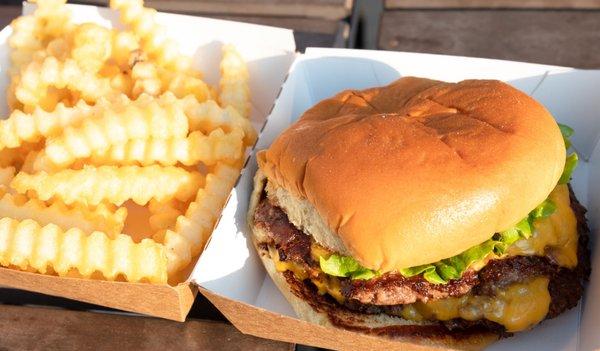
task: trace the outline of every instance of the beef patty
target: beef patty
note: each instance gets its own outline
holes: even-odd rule
[[[451,281],[447,284],[431,284],[420,275],[408,278],[396,273],[388,273],[369,280],[352,280],[348,278],[340,278],[345,308],[358,312],[372,314],[385,313],[391,315],[400,315],[401,305],[415,302],[463,295],[470,291],[477,295],[491,295],[495,290],[539,276],[547,276],[549,280],[549,290],[552,300],[547,318],[551,318],[576,305],[583,294],[583,282],[588,279],[590,271],[590,261],[588,245],[589,230],[585,218],[585,208],[577,201],[571,190],[571,206],[577,218],[579,238],[578,255],[578,265],[574,270],[560,267],[547,258],[538,256],[517,256],[491,261],[480,271],[468,271],[459,279]],[[255,225],[265,231],[270,241],[262,244],[272,245],[277,249],[281,261],[291,261],[303,265],[309,274],[320,274],[319,264],[311,255],[312,238],[295,227],[282,209],[273,204],[263,195],[254,214]],[[445,322],[446,327],[459,329],[474,323],[459,319]],[[294,275],[287,274],[288,283]],[[310,285],[310,279],[302,283]]]

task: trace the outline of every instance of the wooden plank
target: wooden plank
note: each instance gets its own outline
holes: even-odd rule
[[[445,8],[519,8],[542,9],[596,9],[600,8],[600,0],[385,0],[385,8],[388,9]]]
[[[293,29],[296,42],[296,46],[299,51],[303,52],[306,47],[346,47],[348,42],[349,32],[349,24],[345,21],[334,19],[309,17],[291,16],[286,16],[282,14],[268,16],[263,13],[259,16],[246,12],[243,16],[234,11],[219,13],[187,11],[184,9],[177,7],[177,1],[168,1],[162,10],[177,13],[183,13],[250,23]],[[81,0],[75,2],[88,3],[92,3],[98,5],[106,5],[106,1],[90,0]],[[339,2],[338,0],[326,0],[322,3],[330,3]],[[307,6],[312,2],[320,2],[317,0],[312,0],[307,2]],[[259,3],[263,2],[267,3],[268,1],[253,0]],[[285,0],[281,3],[294,2],[290,0]],[[148,6],[152,6],[151,0]]]
[[[353,0],[209,0],[205,1],[191,0],[146,0],[146,6],[169,12],[238,15],[283,16],[287,16],[310,17],[332,19],[340,19],[349,16],[352,6]],[[75,2],[106,5],[108,0],[79,0]]]
[[[379,48],[389,50],[436,53],[525,61],[588,68],[600,68],[600,11],[561,11],[503,10],[499,11],[483,10],[399,10],[385,12],[380,26]]]
[[[0,348],[4,350],[155,350],[199,350],[264,351],[292,351],[294,347],[292,344],[268,340],[242,334],[229,324],[218,322],[198,320],[192,320],[182,323],[144,317],[134,317],[114,314],[96,313],[21,306],[0,305]]]
[[[304,52],[306,47],[346,47],[349,33],[349,27],[348,22],[310,18],[286,17],[239,16],[215,15],[211,17],[243,22],[293,29],[297,50]]]

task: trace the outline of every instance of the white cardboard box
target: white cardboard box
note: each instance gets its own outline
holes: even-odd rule
[[[165,25],[168,35],[178,42],[181,53],[193,57],[193,64],[204,73],[204,79],[212,85],[218,83],[222,44],[234,44],[247,63],[250,75],[252,119],[256,127],[260,127],[264,122],[296,55],[293,31],[286,29],[199,17],[160,13],[156,17],[159,23]],[[30,273],[0,267],[0,284],[6,286],[60,296],[114,308],[183,321],[192,305],[197,289],[190,282],[189,277],[175,286],[116,282],[60,277]],[[106,8],[78,5],[68,5],[72,12],[72,17],[75,23],[92,22],[101,24],[108,27],[119,26],[118,14]],[[10,52],[7,40],[12,32],[12,27],[8,26],[0,32],[0,90],[5,91],[9,83],[8,70],[10,66]],[[8,110],[6,103],[0,103],[0,116],[8,116]],[[24,3],[24,13],[29,14],[35,10],[35,5]],[[192,270],[194,262],[188,268],[188,274]]]
[[[600,226],[600,71],[588,70],[506,61],[438,55],[395,52],[309,48],[305,54],[296,59],[257,143],[256,150],[267,148],[277,135],[290,125],[307,109],[319,101],[345,89],[359,89],[384,85],[402,76],[418,76],[448,81],[458,81],[470,78],[503,80],[534,97],[548,108],[558,121],[572,126],[576,132],[572,141],[582,159],[574,175],[573,186],[578,198],[588,209],[588,217],[592,230],[592,246],[597,244],[594,238]],[[331,334],[314,325],[298,321],[292,309],[270,280],[263,267],[249,239],[246,217],[249,197],[252,190],[252,178],[257,168],[254,153],[232,194],[212,237],[193,272],[192,281],[200,286],[200,290],[242,331],[259,336],[325,347],[346,348],[352,346],[344,341],[345,337],[352,337],[345,333]],[[489,348],[493,350],[590,350],[600,348],[600,333],[595,331],[600,322],[600,302],[592,298],[600,292],[600,271],[594,269],[583,304],[559,317],[543,323],[532,330],[501,341]],[[599,265],[600,255],[593,255],[592,266]],[[360,345],[376,345],[377,341],[370,338]],[[306,330],[323,333],[314,337],[307,336]],[[246,313],[254,313],[254,319],[246,317]],[[358,341],[353,338],[354,347]]]

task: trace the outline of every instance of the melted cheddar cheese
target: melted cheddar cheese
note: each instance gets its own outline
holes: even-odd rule
[[[409,320],[448,320],[456,318],[461,318],[472,321],[484,318],[503,325],[508,332],[522,331],[535,325],[544,319],[548,312],[551,300],[548,290],[548,277],[537,277],[526,283],[516,283],[503,290],[497,290],[494,296],[476,295],[469,295],[432,301],[425,303],[419,302],[405,306],[402,311],[402,317]]]
[[[548,289],[549,280],[545,277],[537,277],[527,282],[514,284],[503,290],[496,291],[494,296],[472,295],[468,294],[460,297],[437,300],[425,303],[421,302],[405,305],[402,310],[402,317],[409,320],[420,321],[429,319],[440,320],[449,320],[455,318],[461,318],[472,321],[484,318],[502,325],[510,332],[522,331],[538,323],[547,315],[551,299]],[[537,220],[534,224],[534,231],[531,238],[519,241],[512,245],[504,257],[489,257],[473,265],[471,269],[480,270],[491,259],[499,259],[519,255],[526,256],[535,255],[552,257],[559,265],[569,268],[577,266],[577,250],[578,244],[577,219],[570,205],[569,190],[567,185],[557,185],[549,196],[550,200],[556,205],[556,211],[549,217]],[[341,292],[340,279],[323,273],[311,274],[300,264],[290,261],[280,261],[278,252],[270,247],[269,252],[278,272],[291,271],[300,280],[310,279],[321,295],[328,294],[342,304],[345,299]],[[330,251],[313,242],[311,246],[311,256],[318,261],[320,257],[329,257]]]
[[[317,288],[320,295],[328,294],[334,298],[340,303],[343,303],[345,299],[342,294],[340,282],[338,278],[322,273],[315,275],[310,275],[302,265],[291,261],[280,261],[278,251],[269,246],[269,253],[271,258],[274,262],[276,270],[280,272],[291,271],[300,280],[310,279]],[[319,253],[325,253],[325,251],[320,251],[317,245],[312,245],[312,254]]]
[[[570,205],[569,187],[565,184],[559,184],[548,197],[556,206],[556,211],[550,216],[546,218],[538,220],[534,223],[534,231],[532,237],[526,240],[521,240],[512,245],[508,250],[508,254],[512,256],[518,255],[525,256],[535,255],[542,256],[547,255],[551,257],[561,266],[569,268],[574,268],[577,264],[577,250],[578,244],[577,219]]]

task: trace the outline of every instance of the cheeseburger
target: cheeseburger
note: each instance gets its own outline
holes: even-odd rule
[[[585,219],[585,209],[579,204],[568,183],[577,161],[576,153],[568,153],[571,128],[557,124],[549,112],[531,97],[500,81],[474,80],[451,83],[408,77],[386,86],[359,91],[344,91],[315,105],[275,140],[269,148],[256,154],[259,165],[248,216],[254,243],[269,274],[301,318],[320,324],[440,346],[477,349],[499,338],[526,330],[577,305],[582,295],[583,285],[589,274],[588,230]]]

